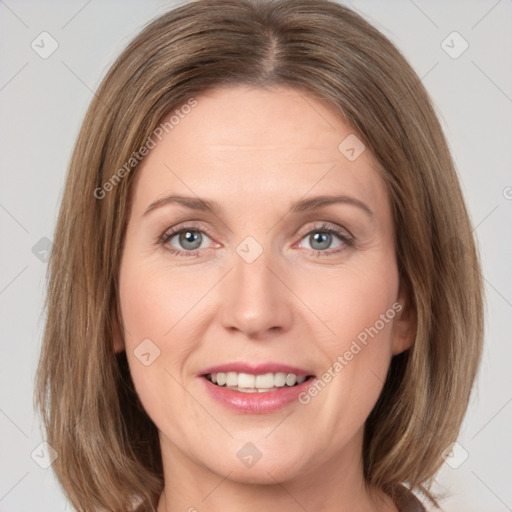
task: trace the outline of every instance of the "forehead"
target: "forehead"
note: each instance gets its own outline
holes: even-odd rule
[[[251,198],[251,208],[268,207],[276,200],[290,202],[308,194],[317,195],[336,192],[350,194],[386,208],[387,191],[371,152],[362,145],[354,130],[331,105],[303,92],[283,87],[264,89],[237,86],[213,89],[194,98],[197,102],[194,108],[178,111],[171,129],[164,131],[156,145],[139,165],[135,182],[134,208],[139,208],[169,193],[180,193],[202,197],[214,197],[220,202],[238,206],[238,212],[247,206],[247,199]],[[356,159],[346,157],[347,142],[360,154]]]

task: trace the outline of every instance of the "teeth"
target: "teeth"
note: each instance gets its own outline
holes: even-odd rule
[[[274,376],[271,372],[263,375],[257,375],[255,378],[255,387],[258,388],[270,388],[274,387]]]
[[[238,382],[238,376],[236,372],[227,372],[226,377],[226,386],[237,386]]]
[[[295,385],[296,381],[297,378],[295,374],[288,374],[286,377],[286,385],[291,386]]]
[[[219,372],[210,374],[206,377],[212,382],[220,386],[225,386],[229,388],[235,388],[239,391],[244,392],[261,392],[274,391],[278,388],[286,386],[291,387],[295,385],[301,384],[306,380],[306,376],[298,376],[292,373],[287,374],[283,372],[254,375],[245,373],[231,372]]]
[[[243,388],[255,388],[255,376],[250,374],[243,373],[239,373],[238,376],[238,382],[233,386],[237,386]]]
[[[286,382],[286,374],[281,372],[282,373],[276,373],[274,376],[274,385],[277,387],[281,387],[285,386]]]

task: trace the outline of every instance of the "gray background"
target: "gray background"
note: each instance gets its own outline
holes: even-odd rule
[[[2,238],[0,277],[1,332],[0,417],[1,460],[0,475],[0,512],[71,510],[48,466],[52,454],[44,445],[32,406],[33,380],[44,322],[42,307],[47,250],[51,241],[69,157],[84,113],[96,87],[119,52],[146,22],[176,4],[168,1],[85,1],[49,2],[0,0],[0,62],[1,156],[0,223]],[[482,512],[512,511],[512,444],[509,432],[512,422],[511,349],[509,320],[512,314],[512,221],[512,69],[510,55],[512,44],[512,3],[506,0],[448,1],[405,0],[389,2],[363,0],[348,2],[395,42],[412,64],[431,95],[439,113],[455,159],[482,256],[487,296],[486,349],[473,398],[456,447],[439,474],[437,489],[444,493],[443,509],[447,511]],[[55,52],[43,59],[31,46],[34,40],[39,52],[51,50],[50,36],[38,36],[45,31],[59,44]],[[459,56],[466,43],[470,46]]]

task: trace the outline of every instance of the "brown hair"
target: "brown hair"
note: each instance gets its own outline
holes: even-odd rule
[[[47,319],[36,385],[36,402],[42,414],[48,442],[60,455],[52,466],[73,505],[80,510],[132,511],[137,502],[148,508],[155,507],[164,484],[158,432],[138,401],[123,352],[116,355],[112,344],[114,330],[122,328],[118,310],[118,274],[135,170],[126,173],[101,200],[96,192],[134,155],[168,113],[202,91],[222,85],[246,84],[257,87],[283,85],[326,100],[354,129],[372,152],[387,183],[393,207],[400,282],[408,294],[410,310],[415,319],[416,335],[412,348],[393,358],[382,394],[366,423],[363,458],[366,483],[392,494],[397,483],[405,483],[434,499],[427,489],[443,461],[442,452],[457,437],[479,363],[483,335],[481,275],[472,230],[447,144],[427,93],[417,75],[390,41],[353,11],[329,0],[198,0],[178,7],[154,20],[128,45],[107,73],[89,107],[71,159],[48,268]]]

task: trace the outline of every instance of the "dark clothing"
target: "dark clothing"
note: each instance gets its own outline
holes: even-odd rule
[[[426,510],[422,504],[416,496],[404,486],[400,486],[397,491],[398,496],[395,497],[395,503],[399,511],[400,512],[426,512]]]

